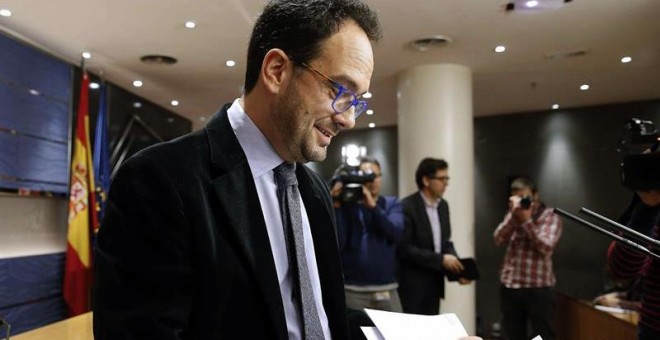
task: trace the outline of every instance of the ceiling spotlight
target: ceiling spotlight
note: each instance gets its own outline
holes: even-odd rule
[[[28,92],[32,95],[36,96],[40,95],[40,92],[34,89],[29,89],[29,91]]]
[[[560,105],[559,107],[559,104],[554,104],[550,107],[554,110],[559,109]]]
[[[89,85],[89,88],[92,89],[99,89],[100,87],[99,83],[93,82],[92,81]]]
[[[92,55],[91,57],[91,53],[87,52],[83,52],[82,55],[83,58],[86,59],[91,59]]]
[[[140,102],[134,102],[133,105],[134,108],[140,108],[142,107],[142,103]]]
[[[372,98],[372,96],[373,96],[371,92],[366,92],[361,96],[366,99]]]
[[[135,80],[134,82],[133,80],[133,86],[136,87],[141,87],[143,86],[143,82],[139,80]]]
[[[375,123],[369,123],[368,126],[370,128],[374,128],[375,127]]]
[[[168,119],[167,117],[167,122],[169,123],[173,123],[174,122],[174,118],[173,117],[169,117]]]
[[[6,9],[2,8],[4,9],[0,9],[0,16],[6,17],[10,17],[12,14],[12,12],[10,10]]]
[[[373,115],[374,113],[375,112],[371,109],[367,109],[369,110],[366,110],[366,114],[369,115]]]
[[[621,63],[628,63],[632,61],[632,58],[628,56],[625,56],[621,59]]]
[[[202,122],[204,122],[208,119],[207,118],[203,116],[198,119]]]
[[[506,51],[506,47],[504,45],[500,45],[498,46],[493,50],[497,53],[502,53]]]
[[[589,90],[590,86],[588,84],[584,84],[580,86],[580,90],[584,91]]]
[[[236,64],[236,62],[232,60],[227,60],[225,64],[226,64],[226,66],[230,67],[234,67]]]
[[[176,100],[172,100],[171,103],[172,106],[178,106],[179,104],[180,103]]]
[[[184,25],[187,28],[191,29],[196,27],[196,23],[193,21],[186,21]]]
[[[513,0],[509,0],[505,7],[505,11],[538,11],[559,9],[564,5],[573,1],[573,0]]]

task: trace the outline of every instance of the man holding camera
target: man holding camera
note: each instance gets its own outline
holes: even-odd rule
[[[360,167],[361,173],[369,180],[361,185],[362,191],[361,199],[355,195],[341,195],[350,183],[342,183],[341,179],[335,182],[331,190],[334,201],[339,245],[345,277],[345,290],[347,307],[360,310],[364,308],[401,312],[401,306],[397,292],[397,283],[395,279],[394,269],[395,247],[403,231],[403,217],[400,202],[395,196],[379,196],[381,184],[382,174],[379,162],[375,158],[365,157],[361,159]]]
[[[539,199],[536,186],[532,180],[522,175],[512,180],[510,187],[509,210],[493,234],[496,245],[506,245],[507,249],[500,274],[501,288],[501,307],[505,334],[509,340],[528,339],[527,330],[527,320],[531,323],[533,337],[539,335],[545,340],[555,339],[552,327],[553,293],[552,288],[556,282],[552,264],[552,254],[561,234],[562,226],[560,218],[553,213],[553,209],[545,206]]]

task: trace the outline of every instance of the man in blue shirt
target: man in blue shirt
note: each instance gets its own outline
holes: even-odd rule
[[[401,312],[402,310],[397,291],[398,285],[395,278],[395,254],[396,244],[403,233],[403,213],[398,198],[391,196],[379,196],[382,174],[379,162],[372,157],[363,157],[359,168],[365,174],[373,174],[374,179],[362,185],[362,199],[357,202],[348,202],[340,200],[343,184],[338,180],[332,187],[331,193],[334,198],[334,204],[337,223],[339,245],[345,277],[345,290],[347,307],[360,310],[364,308]]]

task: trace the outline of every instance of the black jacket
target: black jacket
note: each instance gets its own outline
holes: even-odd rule
[[[279,286],[266,226],[247,159],[229,123],[226,105],[203,129],[172,141],[153,146],[137,154],[125,163],[115,177],[109,195],[106,215],[99,232],[96,250],[94,304],[94,332],[96,340],[113,339],[287,339],[287,330]],[[320,177],[304,166],[298,165],[297,172],[300,192],[310,221],[323,295],[323,302],[333,337],[342,340],[348,336],[341,267],[334,226],[334,216],[327,187]]]
[[[397,250],[397,278],[399,285],[398,290],[404,312],[409,313],[433,315],[438,314],[440,298],[444,297],[444,279],[445,273],[442,264],[443,254],[456,254],[453,244],[450,240],[451,236],[451,230],[448,203],[443,199],[438,206],[438,211],[441,228],[441,255],[435,252],[431,226],[420,191],[401,200],[404,214],[404,233]]]

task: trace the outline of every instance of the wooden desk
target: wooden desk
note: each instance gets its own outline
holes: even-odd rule
[[[620,340],[637,340],[637,326],[632,322],[618,318],[606,312],[594,308],[591,304],[565,295],[560,293],[556,293],[555,326],[557,340],[572,340],[576,339],[605,340],[615,339]]]
[[[11,340],[41,340],[45,339],[54,340],[92,340],[94,339],[92,331],[92,312],[84,314],[23,333],[15,336],[11,336]]]

